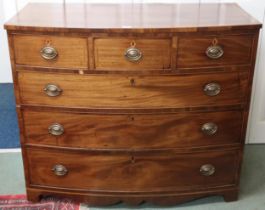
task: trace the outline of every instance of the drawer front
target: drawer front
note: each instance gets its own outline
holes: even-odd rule
[[[192,107],[210,105],[224,105],[228,104],[241,103],[245,96],[245,92],[247,85],[247,73],[213,74],[182,76],[137,76],[133,77],[114,75],[79,75],[25,72],[20,72],[18,77],[20,89],[21,100],[23,104],[51,105],[52,106],[100,108],[152,108],[171,107],[175,108]],[[217,96],[209,96],[215,94]]]
[[[241,131],[242,117],[242,113],[237,111],[199,113],[158,114],[138,114],[125,115],[117,114],[113,115],[87,114],[33,111],[25,110],[23,113],[26,139],[27,143],[59,146],[68,147],[94,148],[101,149],[153,149],[185,147],[207,146],[211,146],[229,144],[239,144]]]
[[[143,70],[147,69],[154,70],[169,69],[171,61],[171,39],[138,39],[116,38],[98,38],[94,40],[94,49],[95,69],[110,70]]]
[[[81,153],[56,150],[43,150],[30,148],[32,149],[27,149],[27,156],[31,185],[37,185],[67,188],[85,190],[101,190],[130,192],[157,191],[180,191],[178,190],[212,187],[235,184],[238,168],[238,160],[239,156],[237,151],[207,151],[199,153],[185,154],[176,154],[167,152],[163,153],[150,153],[142,154],[132,153],[128,154],[120,153],[109,153],[105,152],[97,153],[92,153],[85,152]]]
[[[204,36],[200,37],[190,38],[183,37],[179,38],[178,50],[177,63],[177,67],[180,68],[206,67],[233,65],[246,65],[251,63],[251,57],[253,41],[254,38],[253,35],[233,35],[227,36],[214,37]],[[208,52],[208,57],[206,52],[206,51]]]
[[[17,35],[14,38],[14,42],[15,60],[16,64],[35,66],[47,67],[70,68],[78,69],[79,68],[88,68],[88,60],[87,39],[85,38],[68,37],[46,36]]]

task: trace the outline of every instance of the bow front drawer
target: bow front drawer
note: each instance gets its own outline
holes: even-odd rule
[[[179,39],[177,61],[177,68],[185,68],[208,67],[218,67],[232,65],[250,65],[252,56],[252,47],[254,39],[254,35],[223,35],[221,36],[212,36],[180,37]]]
[[[85,38],[70,37],[56,36],[48,36],[42,35],[38,36],[26,35],[14,35],[14,42],[15,60],[16,64],[34,66],[47,67],[66,68],[70,68],[79,69],[88,68],[88,60],[87,39]]]
[[[27,150],[27,157],[30,176],[29,184],[32,185],[56,187],[95,191],[98,190],[104,190],[116,192],[144,192],[155,191],[159,192],[172,191],[178,191],[188,189],[194,189],[210,187],[215,187],[227,185],[235,185],[238,169],[238,151],[207,151],[198,153],[182,154],[175,154],[174,152],[140,153],[130,153],[118,152],[114,153],[102,152],[77,152],[54,150],[44,150],[32,148]]]
[[[106,108],[175,108],[192,107],[210,105],[227,105],[236,104],[244,102],[247,84],[247,73],[206,74],[202,75],[178,76],[139,76],[105,75],[80,75],[43,73],[29,72],[20,72],[18,76],[22,104],[46,105],[66,107]]]
[[[23,111],[25,134],[27,143],[34,144],[49,145],[65,147],[104,149],[150,149],[173,148],[186,148],[204,146],[217,146],[231,144],[239,144],[242,124],[242,111],[236,111],[217,112],[195,113],[145,114],[100,114],[78,113],[56,112],[32,111],[26,109]]]
[[[171,66],[171,39],[139,39],[117,38],[95,38],[94,41],[94,45],[95,69],[104,70],[122,70],[126,71],[131,70],[156,70],[169,69]]]

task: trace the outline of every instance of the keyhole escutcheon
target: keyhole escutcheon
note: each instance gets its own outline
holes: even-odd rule
[[[136,84],[136,82],[134,78],[130,79],[130,82],[131,86],[135,86]]]
[[[131,156],[131,163],[135,163],[135,157],[133,156]]]

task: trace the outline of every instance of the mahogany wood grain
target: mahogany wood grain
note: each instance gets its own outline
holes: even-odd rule
[[[157,196],[157,194],[138,193],[137,196],[123,193],[115,194],[115,196],[105,193],[104,200],[101,195],[97,193],[77,192],[64,190],[63,192],[57,189],[37,186],[39,188],[33,188],[31,187],[27,188],[27,194],[28,200],[32,201],[37,202],[43,197],[49,196],[53,195],[59,198],[68,198],[73,199],[77,201],[83,202],[90,206],[104,206],[118,204],[121,202],[131,205],[137,205],[146,202],[161,206],[169,206],[178,204],[189,201],[194,200],[208,196],[223,196],[225,201],[229,202],[234,201],[238,199],[238,189],[234,187],[223,187],[217,188],[210,190],[202,190],[194,191],[187,193],[188,192],[179,193],[181,192],[173,193],[168,193],[164,196]]]
[[[27,158],[26,151],[24,148],[25,137],[24,133],[23,118],[22,112],[20,104],[20,93],[19,89],[18,80],[17,74],[15,66],[15,57],[13,41],[13,35],[8,35],[8,42],[10,57],[10,61],[12,69],[12,75],[14,88],[14,92],[16,103],[16,107],[17,117],[19,129],[19,138],[21,146],[21,152],[23,160],[23,168],[24,170],[25,184],[27,188],[29,185],[29,174],[27,169],[28,169],[26,158]]]
[[[102,108],[165,108],[169,107],[176,108],[187,107],[223,105],[232,104],[244,103],[247,80],[247,72],[241,73],[214,74],[174,76],[161,75],[157,76],[131,76],[109,75],[81,75],[61,74],[26,72],[20,72],[18,77],[21,93],[21,100],[23,104],[48,105],[52,106],[73,107]],[[208,96],[204,93],[203,89],[205,85],[212,82],[218,82],[221,86],[221,93],[216,96]],[[63,91],[61,95],[57,97],[49,97],[43,90],[47,84],[55,84],[60,87]]]
[[[199,113],[154,114],[132,114],[128,115],[112,114],[105,115],[99,114],[78,114],[62,112],[45,112],[25,110],[23,113],[26,140],[26,144],[51,145],[65,147],[75,147],[101,149],[156,149],[175,148],[177,147],[184,148],[204,146],[239,144],[241,131],[242,111],[213,112]],[[205,134],[201,131],[201,127],[207,122],[213,122],[218,126],[218,130],[216,134],[211,136]],[[48,127],[54,123],[58,123],[64,127],[64,133],[60,136],[54,136],[48,133]]]
[[[62,36],[46,36],[18,35],[14,35],[14,42],[15,60],[16,64],[19,64],[33,66],[43,66],[56,68],[61,68],[66,67],[64,68],[87,69],[88,67],[88,58],[87,39],[83,38]],[[51,46],[55,48],[58,53],[58,57],[53,60],[45,60],[43,57],[42,59],[40,51],[43,48],[47,46]]]
[[[104,70],[123,70],[125,71],[138,69],[137,70],[153,69],[151,70],[159,69],[170,69],[171,55],[171,39],[141,39],[134,37],[136,38],[94,38],[94,49],[95,65],[95,69]],[[125,58],[125,54],[126,50],[130,47],[133,42],[136,48],[140,50],[142,54],[142,58],[136,62],[132,62]]]
[[[181,32],[214,31],[220,31],[242,29],[248,30],[261,28],[261,24],[242,9],[236,4],[226,3],[216,4],[197,4],[195,3],[169,4],[81,4],[51,4],[30,4],[26,7],[17,15],[13,17],[10,21],[6,23],[5,28],[9,30],[52,32],[91,32],[126,33],[131,32],[145,34],[143,33],[166,32]]]
[[[211,36],[181,37],[179,39],[178,47],[177,64],[177,68],[184,68],[207,67],[215,66],[238,65],[246,65],[251,63],[252,46],[253,42],[254,36],[253,34],[242,34],[238,35],[221,35]],[[214,39],[216,39],[218,43],[216,44],[221,46],[224,51],[224,55],[218,59],[211,59],[207,57],[206,53],[206,49],[212,45]]]
[[[30,185],[51,186],[55,187],[89,191],[130,192],[170,192],[213,187],[234,185],[236,178],[236,172],[238,168],[238,150],[224,151],[211,151],[199,153],[194,152],[190,154],[159,153],[150,153],[140,154],[132,152],[130,154],[118,153],[103,153],[75,152],[55,150],[43,150],[35,148],[29,148],[27,152],[29,164],[30,180]],[[200,173],[200,167],[205,164],[212,164],[215,168],[215,173],[211,176],[205,176]],[[60,164],[66,167],[69,172],[64,176],[58,176],[51,170],[56,164]]]
[[[23,159],[28,199],[37,202],[41,196],[54,196],[67,197],[94,205],[110,205],[122,201],[131,205],[137,205],[145,201],[161,205],[173,204],[212,195],[222,195],[226,201],[237,200],[239,186],[240,168],[242,160],[251,93],[260,23],[249,15],[237,5],[229,4],[60,4],[30,4],[4,25],[7,29],[20,129]],[[143,58],[140,62],[133,64],[125,62],[123,55],[131,40],[136,40],[136,47],[143,51]],[[215,37],[225,52],[221,59],[212,61],[205,56],[205,50]],[[45,42],[50,42],[59,52],[58,58],[53,62],[44,61],[40,56],[40,50]],[[215,136],[203,136],[200,131],[201,124],[210,120],[218,123],[218,131]],[[55,121],[65,125],[65,135],[55,138],[47,134],[48,126]],[[62,96],[49,98],[42,90],[47,83],[55,83],[63,89]],[[218,82],[221,86],[221,92],[218,96],[210,97],[203,93],[203,86],[210,82]],[[56,177],[51,170],[54,164],[64,164],[70,170],[65,177]],[[205,177],[199,174],[199,169],[202,164],[214,164],[216,172],[213,176]]]

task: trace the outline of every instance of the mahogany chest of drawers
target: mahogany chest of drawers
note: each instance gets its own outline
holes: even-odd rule
[[[238,195],[240,171],[249,110],[250,98],[260,24],[235,4],[112,4],[108,5],[90,4],[30,4],[5,25],[8,34],[19,123],[28,199],[35,202],[42,196],[51,196],[68,197],[95,205],[107,205],[122,201],[131,204],[137,204],[146,201],[162,205],[167,205],[211,195],[222,195],[226,201],[236,200]]]

